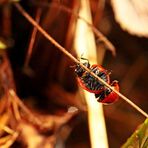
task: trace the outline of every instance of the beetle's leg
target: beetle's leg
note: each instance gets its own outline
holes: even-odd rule
[[[117,80],[113,80],[115,81],[111,81],[113,82],[109,85],[114,86],[118,85],[118,81]]]
[[[87,61],[88,69],[90,66],[90,64],[88,59],[81,57],[80,59]]]
[[[101,102],[105,97],[105,92],[103,90],[101,93],[97,94],[95,94],[95,96],[98,102]]]

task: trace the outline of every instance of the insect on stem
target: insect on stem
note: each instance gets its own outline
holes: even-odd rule
[[[96,78],[102,83],[113,91],[129,104],[144,116],[147,118],[148,118],[148,114],[145,112],[139,107],[135,104],[122,94],[121,93],[117,91],[107,83],[99,77],[92,72],[78,60],[63,47],[54,39],[39,25],[38,24],[26,11],[22,8],[20,4],[16,3],[14,3],[15,6],[18,10],[32,25],[37,28],[40,33],[48,40],[53,44],[61,51],[66,55],[72,60],[76,63],[80,65],[81,66],[93,76]]]

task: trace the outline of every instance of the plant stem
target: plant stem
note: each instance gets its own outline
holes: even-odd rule
[[[14,3],[15,6],[24,17],[34,26],[38,29],[38,32],[39,30],[41,34],[53,44],[61,51],[66,55],[72,60],[76,63],[78,64],[91,74],[93,76],[96,78],[102,83],[113,91],[117,94],[124,100],[134,108],[147,118],[148,118],[148,114],[145,112],[139,107],[135,104],[122,94],[116,90],[103,80],[92,72],[86,67],[78,60],[63,47],[54,39],[39,25],[36,22],[21,6],[19,3]]]
[[[29,64],[29,62],[31,58],[33,47],[33,46],[35,42],[37,31],[38,31],[36,27],[34,27],[32,33],[29,45],[26,56],[24,64],[24,67],[27,68]],[[41,15],[41,11],[42,12],[40,8],[38,8],[36,14],[36,18],[35,19],[37,23],[39,23]]]

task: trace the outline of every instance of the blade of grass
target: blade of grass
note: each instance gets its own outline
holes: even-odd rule
[[[121,148],[131,148],[129,147],[134,148],[147,148],[148,144],[148,119],[146,119],[143,124],[142,123],[131,136],[132,137],[128,138],[126,142]]]
[[[88,119],[89,131],[91,147],[94,148],[108,148],[108,143],[106,130],[104,116],[102,105],[102,104],[97,103],[94,94],[92,94],[86,91],[82,91],[84,92],[83,94],[86,101],[88,113]],[[82,53],[84,53],[84,57],[88,59],[90,63],[97,63],[96,51],[96,47],[94,33],[90,28],[83,20],[79,19],[78,18],[76,25],[76,27],[74,37],[74,48],[79,58],[80,57],[82,56]],[[91,16],[90,5],[89,0],[80,0],[79,2],[81,7],[79,9],[79,15],[87,20],[87,22],[92,22]],[[84,37],[85,35],[85,39]]]
[[[34,26],[32,33],[29,45],[26,56],[24,64],[24,67],[27,68],[31,57],[33,48],[35,41],[37,32],[37,28],[35,27]],[[41,11],[42,12],[40,8],[38,8],[36,14],[36,18],[35,19],[37,23],[39,23],[41,15]]]

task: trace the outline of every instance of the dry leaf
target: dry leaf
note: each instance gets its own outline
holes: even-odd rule
[[[116,20],[120,24],[123,29],[128,31],[130,33],[135,35],[140,36],[148,37],[148,0],[111,0],[112,5]]]

